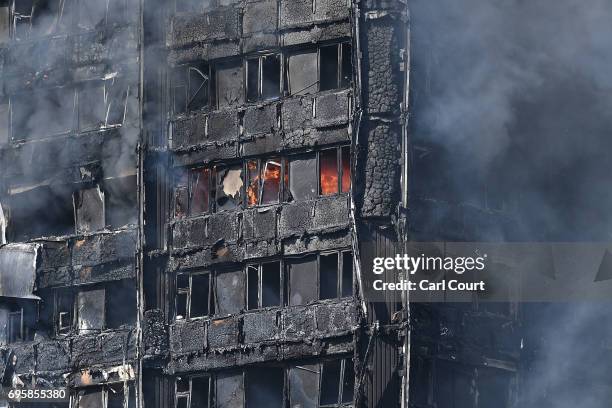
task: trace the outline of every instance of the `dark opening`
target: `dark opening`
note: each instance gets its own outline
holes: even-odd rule
[[[283,408],[284,372],[283,368],[256,368],[247,371],[246,390],[246,408]]]
[[[341,360],[334,360],[323,363],[322,372],[321,385],[320,404],[321,406],[338,404],[339,398],[341,370]]]
[[[204,64],[201,64],[197,66],[190,66],[188,69],[188,76],[189,88],[187,104],[187,110],[191,111],[198,110],[209,105],[209,91],[210,75],[208,66]]]
[[[280,55],[273,55],[261,56],[262,72],[262,97],[264,100],[268,100],[276,98],[280,96],[281,70],[281,64]]]
[[[338,253],[323,255],[320,256],[319,272],[320,292],[320,299],[329,299],[338,297]]]
[[[78,402],[78,408],[104,408],[103,397],[103,391],[101,387],[92,387],[90,388],[86,388],[83,390],[79,391],[77,398]]]
[[[120,125],[124,122],[127,111],[127,104],[129,92],[128,86],[124,82],[113,79],[105,81],[105,88],[107,104],[106,126]]]
[[[243,181],[242,168],[240,164],[227,167],[220,167],[216,169],[217,174],[216,193],[216,207],[218,211],[229,210],[236,208],[242,204],[242,193]]]
[[[210,293],[210,274],[206,273],[207,274],[193,274],[191,278],[192,279],[191,288],[191,298],[190,317],[206,316],[209,315]]]
[[[136,316],[137,290],[132,280],[124,280],[116,282],[107,283],[106,310],[106,324],[107,328],[119,328],[123,326],[133,326],[136,322]]]
[[[178,114],[183,113],[187,111],[187,86],[185,76],[185,67],[178,67],[173,70],[171,76],[172,89],[173,109],[173,113]]]
[[[339,85],[338,80],[339,64],[338,45],[320,47],[320,90],[324,91],[338,88]]]
[[[210,381],[208,377],[192,377],[191,396],[191,407],[198,408],[209,408],[209,404],[210,400],[209,398],[210,388]]]
[[[79,14],[78,25],[85,28],[92,29],[104,25],[106,22],[107,4],[107,0],[81,0],[79,3]]]
[[[69,290],[61,290],[56,293],[56,325],[58,334],[67,334],[72,328],[74,305],[74,294]]]
[[[345,360],[345,364],[343,378],[342,403],[352,403],[354,396],[354,383],[355,377],[353,360],[349,358]],[[488,406],[487,404],[482,406]]]
[[[349,297],[353,295],[353,256],[351,252],[342,252],[342,297]]]
[[[257,101],[259,96],[259,58],[256,58],[247,60],[247,101],[252,102]]]
[[[178,274],[176,278],[176,285],[175,314],[176,318],[187,318],[187,299],[189,291],[189,274]]]
[[[175,179],[174,200],[174,213],[176,218],[181,218],[186,216],[189,212],[189,206],[190,200],[189,191],[189,187],[187,184],[188,176],[185,172],[180,174],[176,175]]]
[[[281,304],[281,287],[280,266],[280,262],[270,262],[262,265],[262,298],[261,305],[262,307],[277,306]]]
[[[107,397],[107,408],[124,408],[124,389],[123,384],[119,385],[108,386]]]
[[[342,59],[341,79],[340,86],[341,88],[350,87],[352,80],[352,47],[350,43],[344,43],[341,45]]]
[[[176,380],[176,392],[179,393],[184,392],[188,392],[190,391],[190,387],[189,378],[185,377],[178,377]]]

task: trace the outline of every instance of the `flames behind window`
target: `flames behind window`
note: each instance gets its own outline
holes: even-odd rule
[[[331,195],[340,192],[348,192],[350,189],[350,151],[349,147],[343,147],[338,155],[338,150],[334,149],[324,150],[319,153],[319,169],[320,195]]]

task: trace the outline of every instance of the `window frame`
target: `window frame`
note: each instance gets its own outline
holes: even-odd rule
[[[178,272],[175,274],[174,281],[175,288],[174,293],[174,321],[189,320],[214,316],[214,271],[204,270],[199,271],[189,272]],[[196,316],[191,316],[191,307],[193,292],[193,276],[199,276],[208,275],[208,312],[206,315]],[[178,295],[182,294],[187,295],[185,309],[185,314],[182,319],[178,319]],[[188,276],[188,285],[187,289],[178,287],[178,276]]]
[[[208,400],[207,402],[208,408],[212,408],[213,397],[212,393],[213,389],[213,377],[210,375],[193,375],[191,376],[179,376],[175,378],[174,385],[174,407],[178,408],[178,403],[179,399],[186,398],[187,402],[186,408],[191,408],[191,402],[193,391],[193,378],[204,378],[208,380],[208,393],[207,391]],[[188,380],[189,384],[189,391],[178,391],[178,381],[184,377]]]
[[[247,311],[256,310],[272,307],[286,307],[286,286],[285,267],[283,259],[273,259],[271,260],[263,260],[256,262],[247,262],[244,267],[245,279],[245,308]],[[262,306],[263,300],[263,265],[277,262],[279,266],[279,305]],[[251,309],[249,302],[249,268],[253,267],[257,266],[257,305]]]
[[[243,60],[244,86],[244,98],[245,104],[253,104],[269,102],[278,100],[283,97],[285,88],[283,79],[285,70],[284,55],[285,53],[281,51],[273,52],[267,51],[245,56]],[[270,56],[277,56],[279,63],[279,83],[278,96],[266,98],[263,94],[263,83],[264,78],[263,71],[263,59]],[[257,60],[257,90],[255,99],[250,99],[249,90],[249,61],[253,60]]]

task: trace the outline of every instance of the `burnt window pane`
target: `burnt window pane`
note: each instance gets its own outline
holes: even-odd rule
[[[280,295],[281,288],[280,269],[280,262],[273,262],[271,263],[262,264],[262,295],[261,306],[263,307],[280,305],[281,296]]]
[[[271,159],[266,161],[262,170],[262,176],[263,178],[262,183],[261,204],[277,203],[279,200],[281,172],[281,160],[277,158],[275,159]]]
[[[240,408],[244,406],[243,400],[244,396],[244,382],[242,373],[233,373],[229,374],[221,374],[217,375],[215,383],[216,385],[215,402],[216,400],[215,408]]]
[[[320,404],[321,406],[338,404],[339,396],[339,391],[341,368],[341,360],[333,360],[323,364],[322,372],[321,387]]]
[[[317,50],[293,55],[288,58],[288,66],[289,90],[291,95],[303,95],[313,93],[318,91],[318,82],[317,73],[318,69],[317,64]]]
[[[293,261],[288,265],[289,275],[289,305],[303,305],[318,299],[317,282],[317,263],[316,255],[299,260]]]
[[[353,257],[351,252],[343,252],[342,268],[342,297],[348,297],[353,295]]]
[[[8,334],[8,342],[12,343],[20,341],[23,341],[22,310],[11,312],[8,313],[8,328],[7,326]]]
[[[78,92],[79,98],[79,126],[81,131],[97,129],[105,125],[106,117],[105,89],[103,84],[98,85],[85,88]]]
[[[280,55],[274,55],[261,56],[262,76],[262,97],[264,100],[268,100],[276,98],[280,96],[281,70],[281,64]]]
[[[84,332],[95,330],[101,330],[104,328],[105,314],[105,289],[97,289],[93,290],[82,291],[78,293],[77,307],[78,315],[78,327],[79,331]]]
[[[228,210],[236,208],[242,204],[242,192],[243,183],[242,166],[240,165],[234,165],[236,166],[217,168],[217,175],[216,201],[217,210]]]
[[[331,149],[327,150],[320,151],[320,194],[325,195],[330,195],[338,192],[338,177],[337,154],[336,149]]]
[[[192,379],[191,407],[192,408],[209,408],[209,377],[196,377]]]
[[[119,328],[123,326],[131,326],[135,325],[136,321],[137,302],[136,298],[137,292],[136,286],[132,280],[123,280],[107,284],[106,307],[107,314],[106,321],[106,328]]]
[[[290,367],[289,373],[290,407],[311,408],[318,408],[319,386],[319,365],[310,365],[306,366]]]
[[[210,169],[203,168],[205,169],[196,169],[191,172],[191,177],[190,214],[196,214],[205,213],[209,211],[210,188]]]
[[[342,192],[347,192],[350,190],[351,182],[351,177],[350,154],[350,147],[342,147],[342,179],[341,186]]]
[[[317,168],[316,155],[307,155],[291,160],[289,167],[290,176],[289,181],[289,188],[292,200],[304,200],[311,199],[317,196]]]
[[[242,65],[238,62],[230,62],[216,65],[217,97],[218,108],[241,105],[244,101],[244,81]]]
[[[190,310],[190,317],[205,316],[209,314],[209,288],[210,274],[192,274],[191,295],[190,299],[191,303]]]
[[[84,390],[79,392],[78,397],[78,408],[103,408],[104,406],[102,389],[99,387],[90,388],[92,389],[87,388]]]
[[[76,223],[76,234],[89,233],[104,229],[106,224],[105,217],[105,201],[103,193],[97,185],[96,188],[86,189],[75,192],[74,197],[74,204]]]
[[[255,58],[247,60],[247,102],[257,101],[259,96],[259,58]]]
[[[238,312],[244,308],[245,290],[245,284],[244,275],[241,270],[237,271],[226,271],[228,272],[217,273],[215,281],[216,289],[216,294],[215,298],[217,307],[215,312],[221,315],[233,314]]]
[[[340,87],[342,88],[350,86],[352,81],[352,48],[351,44],[347,43],[343,43],[341,53],[342,51],[342,59],[341,80]]]
[[[177,289],[183,289],[187,290],[189,287],[189,275],[185,274],[181,274],[177,275]]]
[[[187,314],[186,312],[187,308],[187,293],[177,293],[176,300],[176,312],[175,314],[177,319],[186,318]]]
[[[281,368],[257,368],[251,369],[247,372],[246,392],[246,408],[283,408],[284,370]]]
[[[185,392],[189,392],[190,389],[189,380],[187,377],[178,377],[176,380],[176,392],[178,393]]]
[[[249,160],[247,163],[247,178],[248,182],[246,190],[247,202],[247,206],[252,206],[257,205],[259,197],[259,177],[258,160]]]
[[[338,253],[326,255],[320,255],[319,273],[320,291],[320,299],[329,299],[338,297],[337,287],[338,283]]]
[[[259,284],[258,271],[258,267],[254,265],[248,265],[247,268],[248,290],[248,309],[250,310],[258,308],[259,290]]]
[[[66,292],[59,291],[56,295],[56,320],[56,325],[58,334],[65,334],[69,332],[72,326],[72,320],[74,304],[74,295],[70,292],[66,291]]]
[[[106,408],[124,408],[124,394],[123,385],[117,385],[108,387],[107,396],[107,404]]]
[[[339,83],[338,78],[338,71],[339,67],[338,60],[338,45],[333,45],[320,48],[320,90],[324,91],[338,88]]]
[[[189,67],[188,70],[189,90],[187,108],[191,111],[200,109],[208,105],[209,76],[208,67],[204,65]]]
[[[351,359],[346,359],[345,362],[343,382],[342,403],[352,403],[354,396],[354,382],[355,378],[353,360]]]

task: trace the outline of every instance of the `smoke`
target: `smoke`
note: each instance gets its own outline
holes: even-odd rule
[[[498,196],[489,199],[512,202],[523,232],[522,239],[553,240],[608,240],[612,234],[612,217],[607,215],[612,204],[612,191],[608,179],[612,166],[607,157],[612,146],[611,129],[612,51],[612,2],[597,0],[586,3],[576,0],[511,0],[411,0],[412,57],[411,124],[414,141],[444,158],[444,165],[435,164],[432,174],[416,174],[413,181],[418,196],[487,206],[485,194]]]

